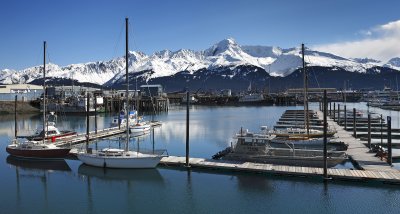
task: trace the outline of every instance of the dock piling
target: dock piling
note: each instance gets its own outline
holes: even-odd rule
[[[371,151],[371,114],[368,114],[368,147]]]
[[[328,179],[327,168],[327,92],[328,91],[324,90],[324,102],[323,107],[324,105],[323,114],[323,120],[324,126],[323,128],[324,132],[323,136],[324,142],[323,161],[324,161],[323,165],[324,169],[324,180],[326,180]]]
[[[356,139],[357,137],[356,122],[356,108],[353,108],[353,135]]]
[[[390,166],[392,166],[392,140],[391,131],[392,133],[391,126],[391,117],[389,116],[387,116],[387,142],[388,156],[387,161]]]
[[[15,139],[17,139],[17,95],[15,95],[14,111],[14,125],[15,131],[14,129],[15,134],[14,132],[15,136]]]
[[[347,109],[345,104],[344,107],[344,129],[347,130]]]
[[[336,103],[334,103],[333,116],[333,120],[336,121]]]
[[[381,143],[380,145],[382,148],[383,144],[383,116],[381,113],[380,118],[380,124],[381,138]]]
[[[338,115],[337,122],[340,126],[340,104],[338,104]]]
[[[89,106],[90,104],[89,100],[90,96],[89,98],[89,93],[87,93],[86,100],[87,101],[86,104],[86,143],[85,148],[86,146],[86,152],[88,152],[89,148],[89,110],[90,110]]]
[[[95,94],[94,99],[94,112],[95,116],[94,114],[95,118],[95,125],[94,123],[95,127],[95,134],[97,134],[97,97]]]
[[[189,162],[189,91],[187,91],[186,94],[186,167],[190,167]]]

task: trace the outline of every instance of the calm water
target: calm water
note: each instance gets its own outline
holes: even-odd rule
[[[157,212],[176,213],[296,213],[372,213],[377,212],[400,213],[400,186],[383,185],[373,183],[335,182],[324,185],[318,178],[295,178],[254,174],[232,173],[210,170],[194,170],[190,172],[168,168],[159,168],[152,170],[118,170],[102,169],[86,166],[75,160],[52,162],[25,162],[8,157],[4,149],[13,135],[13,116],[1,116],[0,121],[0,140],[2,149],[0,151],[0,188],[2,192],[0,196],[0,213],[153,213]],[[279,107],[235,107],[221,108],[195,107],[191,110],[190,135],[191,157],[209,157],[230,144],[230,136],[242,126],[251,130],[258,130],[260,125],[272,126],[287,108]],[[170,155],[185,155],[185,110],[179,108],[154,118],[164,122],[162,127],[155,130],[154,139],[156,148],[167,149]],[[78,116],[72,117],[59,117],[59,125],[65,129],[73,129],[83,132],[85,128],[85,118]],[[18,122],[19,129],[34,130],[40,122],[40,116],[21,116]],[[149,135],[132,141],[130,147],[152,148],[153,137]],[[98,120],[98,128],[107,127],[111,119],[110,115],[101,115]],[[98,147],[119,146],[114,140],[98,141]]]

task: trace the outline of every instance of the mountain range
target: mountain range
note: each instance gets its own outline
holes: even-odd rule
[[[245,90],[250,84],[258,89],[283,90],[292,87],[302,87],[301,75],[302,59],[300,47],[284,49],[276,46],[253,46],[237,44],[233,38],[225,39],[202,51],[196,51],[184,49],[176,51],[163,50],[150,55],[135,51],[129,51],[129,77],[131,82],[136,81],[140,84],[162,84],[169,91],[179,90],[186,87],[195,90],[215,90],[222,89]],[[387,62],[366,58],[347,58],[324,52],[317,51],[306,48],[305,53],[305,59],[310,76],[311,86],[318,87],[332,87],[341,88],[346,80],[349,86],[355,88],[370,88],[377,89],[389,84],[393,86],[400,70],[400,58],[393,58]],[[46,67],[49,84],[69,84],[73,81],[77,83],[89,83],[105,87],[120,88],[125,80],[125,58],[122,56],[111,60],[68,65],[63,67],[50,63]],[[42,80],[41,66],[36,66],[18,71],[7,69],[0,71],[0,83],[4,84],[23,83],[41,84]]]

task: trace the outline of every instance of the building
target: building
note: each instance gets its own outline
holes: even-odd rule
[[[0,101],[14,101],[16,96],[19,101],[28,101],[35,100],[39,98],[40,98],[43,93],[43,86],[40,86],[28,84],[13,84],[9,85],[0,85]]]
[[[163,96],[163,89],[162,85],[142,85],[141,84],[140,89],[142,96],[155,97],[159,97]]]
[[[100,94],[95,92],[101,91],[99,89],[90,87],[78,86],[56,86],[54,87],[48,87],[47,90],[47,95],[50,97],[62,98],[63,99],[74,96],[86,96],[87,92],[88,92],[91,94],[96,94],[98,97],[99,95]]]
[[[337,93],[337,92],[336,88],[309,88],[308,90],[308,94],[323,94],[325,89],[326,91],[327,89],[327,93]],[[303,95],[304,93],[304,88],[294,88],[292,89],[288,89],[287,92],[288,95]]]

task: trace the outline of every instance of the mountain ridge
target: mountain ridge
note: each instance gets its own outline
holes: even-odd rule
[[[238,67],[248,66],[251,69],[259,68],[262,71],[273,77],[287,77],[302,66],[301,49],[297,47],[284,49],[276,46],[246,45],[240,46],[232,37],[221,41],[202,51],[197,51],[186,49],[181,49],[176,51],[164,50],[147,55],[139,51],[129,51],[129,73],[136,78],[139,77],[146,82],[159,78],[170,77],[185,71],[190,75],[195,75],[196,72],[204,70],[212,71],[216,74],[221,71],[228,69],[234,70]],[[125,72],[125,57],[118,57],[107,61],[102,61],[73,64],[62,67],[51,63],[47,64],[47,77],[52,78],[77,80],[79,82],[85,82],[112,87],[117,82],[124,78]],[[376,67],[386,67],[395,70],[400,70],[400,58],[393,58],[386,63],[371,59],[357,59],[346,58],[325,52],[311,50],[307,48],[305,51],[305,58],[307,66],[311,66],[331,68],[341,68],[350,72],[364,73]],[[28,83],[36,80],[42,77],[40,65],[18,71],[7,69],[0,71],[0,83],[4,84],[21,83]],[[231,80],[234,75],[245,75],[238,72],[235,73],[230,75]]]

